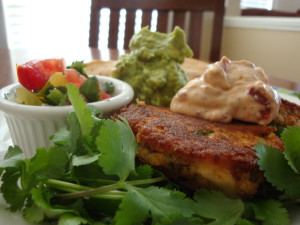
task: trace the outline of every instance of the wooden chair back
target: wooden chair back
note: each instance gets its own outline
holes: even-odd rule
[[[157,31],[162,32],[167,32],[177,26],[186,31],[187,42],[194,52],[194,58],[200,58],[203,15],[203,13],[209,11],[214,13],[209,60],[212,62],[219,60],[221,47],[224,12],[224,0],[92,0],[91,11],[89,45],[91,47],[98,47],[100,20],[100,10],[103,8],[110,8],[108,48],[117,48],[118,32],[120,13],[121,8],[126,10],[126,22],[125,29],[124,48],[128,49],[130,39],[134,33],[136,9],[142,10],[142,27],[146,26],[151,24],[151,17],[153,10],[157,10],[158,14],[157,23]],[[173,20],[170,27],[170,12],[173,13]],[[189,23],[186,22],[189,17]]]

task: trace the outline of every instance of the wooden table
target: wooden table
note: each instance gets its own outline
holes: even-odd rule
[[[65,58],[67,65],[71,64],[73,61],[80,60],[84,60],[84,62],[88,62],[95,59],[108,60],[117,60],[119,56],[125,53],[124,51],[113,49],[107,49],[87,48],[81,49],[77,48],[69,49],[58,49],[54,47],[53,48],[41,49],[32,49],[28,50],[22,49],[17,49],[11,50],[4,48],[0,48],[0,88],[17,81],[16,70],[16,64],[21,64],[33,59],[40,59],[57,57],[58,58]],[[300,84],[290,81],[273,77],[270,77],[270,84],[276,86],[300,92]]]

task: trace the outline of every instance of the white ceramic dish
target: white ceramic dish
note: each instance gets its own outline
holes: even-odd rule
[[[0,110],[3,111],[11,136],[13,144],[20,146],[24,153],[24,157],[30,157],[34,155],[36,149],[40,147],[49,147],[50,143],[48,137],[53,134],[60,127],[66,124],[68,114],[73,110],[73,106],[32,106],[19,104],[8,100],[4,97],[8,93],[13,93],[17,87],[23,87],[18,83],[7,86],[0,90]],[[98,79],[101,85],[108,82],[114,82],[115,90],[111,98],[88,104],[91,104],[101,109],[104,114],[111,114],[129,103],[132,99],[134,94],[131,86],[124,82],[113,78],[101,76],[97,76]]]

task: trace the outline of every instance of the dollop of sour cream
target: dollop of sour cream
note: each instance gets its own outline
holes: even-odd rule
[[[268,78],[264,71],[261,67],[256,67],[252,62],[244,60],[238,61],[232,61],[224,56],[221,60],[209,66],[202,76],[192,79],[181,89],[177,93],[172,100],[170,106],[171,111],[204,119],[228,123],[235,119],[243,121],[265,125],[269,124],[276,116],[278,112],[281,100],[278,94],[268,83]]]

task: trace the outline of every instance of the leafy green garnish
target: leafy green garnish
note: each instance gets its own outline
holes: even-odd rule
[[[77,118],[80,124],[81,131],[83,136],[87,136],[90,135],[91,132],[94,125],[94,119],[92,116],[92,111],[87,108],[85,102],[80,96],[78,88],[71,84],[67,84],[69,98],[72,103],[74,109],[76,113]]]
[[[67,69],[73,69],[77,70],[80,74],[86,77],[88,77],[87,74],[86,70],[85,69],[87,65],[83,62],[85,61],[73,61],[71,65],[67,66]]]
[[[99,159],[99,163],[103,168],[105,173],[109,175],[117,175],[123,182],[127,178],[130,173],[135,170],[135,156],[137,148],[134,135],[130,132],[130,128],[128,124],[124,119],[123,122],[118,120],[114,121],[110,120],[104,120],[99,135],[97,139],[97,145],[102,154],[101,158]],[[110,135],[114,133],[114,136]]]
[[[285,149],[284,155],[292,169],[293,169],[295,173],[299,174],[300,172],[300,139],[299,141],[300,133],[300,128],[296,127],[290,127],[284,131],[281,135],[282,139],[284,142],[286,150]]]
[[[241,216],[244,209],[244,205],[241,199],[229,199],[223,194],[219,192],[209,192],[205,190],[201,190],[196,193],[195,199],[198,203],[196,210],[198,214],[205,218],[212,219],[213,221],[210,225],[228,225],[235,224]]]
[[[10,208],[13,211],[21,210],[24,206],[29,198],[31,198],[32,190],[35,187],[39,185],[39,183],[45,181],[50,178],[60,178],[65,172],[65,168],[67,160],[66,152],[63,151],[59,148],[51,148],[47,150],[44,148],[37,149],[37,153],[33,158],[29,159],[22,159],[22,151],[17,147],[10,147],[8,151],[8,155],[6,156],[6,160],[0,163],[0,168],[4,169],[4,173],[1,179],[3,183],[1,186],[1,191],[5,200],[11,205]]]
[[[89,102],[94,102],[99,101],[99,94],[100,90],[98,81],[96,77],[94,76],[89,78],[80,86],[80,88],[79,89],[81,94],[83,94],[88,101]]]
[[[11,211],[22,211],[24,217],[28,222],[38,223],[44,221],[56,221],[59,225],[75,224],[83,224],[102,225],[106,224],[125,225],[145,224],[162,225],[199,225],[203,224],[216,225],[255,225],[260,224],[267,225],[276,224],[285,225],[289,223],[287,212],[279,200],[250,200],[232,199],[217,191],[198,190],[194,194],[181,192],[159,172],[147,165],[140,165],[135,156],[138,147],[131,129],[127,121],[122,117],[107,119],[97,118],[99,111],[93,107],[87,106],[78,89],[73,84],[67,84],[67,92],[74,109],[68,118],[68,126],[60,128],[51,138],[53,145],[49,148],[38,148],[34,157],[24,160],[22,150],[17,146],[9,147],[4,161],[0,162],[1,186],[0,190]],[[264,172],[268,181],[283,193],[280,199],[292,199],[299,198],[300,193],[299,188],[300,184],[299,173],[299,138],[299,128],[288,128],[281,134],[286,146],[285,152],[261,144],[256,147],[260,167]]]
[[[255,147],[257,154],[259,158],[258,164],[265,174],[266,179],[275,187],[282,192],[281,199],[296,199],[300,198],[300,176],[298,172],[299,166],[300,147],[299,136],[300,132],[300,128],[294,127],[288,127],[283,131],[282,136],[285,146],[285,150],[284,152],[278,149],[269,146],[265,146],[261,143]]]
[[[274,200],[267,200],[265,201],[259,200],[249,204],[252,209],[254,213],[255,220],[262,222],[262,224],[267,225],[271,225],[278,224],[285,225],[289,224],[288,214],[286,209],[282,208],[282,205],[278,202]]]
[[[213,133],[214,133],[214,131],[202,129],[198,129],[200,130],[196,130],[195,133],[195,134],[203,136],[207,136]]]
[[[112,94],[114,92],[115,88],[114,84],[111,82],[105,82],[104,85],[104,91],[108,94]]]

